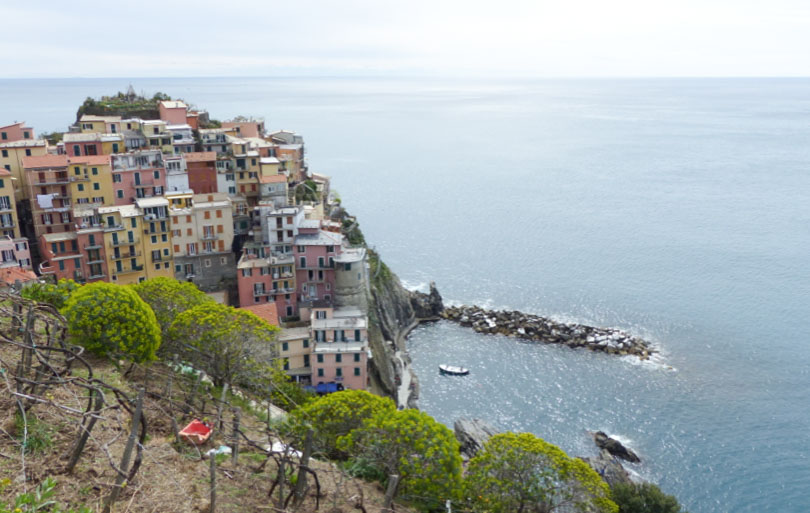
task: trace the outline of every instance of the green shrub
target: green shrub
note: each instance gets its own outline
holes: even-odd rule
[[[77,510],[73,509],[67,510],[62,509],[62,505],[52,499],[55,493],[56,481],[48,477],[31,492],[19,494],[15,497],[13,502],[7,502],[4,500],[0,499],[0,513],[15,513],[45,511],[52,513],[91,513],[90,508],[82,507]],[[6,479],[0,481],[0,495],[3,495],[3,490],[10,485],[10,480]]]
[[[480,453],[470,460],[464,482],[464,491],[471,510],[475,512],[500,513],[510,513],[518,511],[552,511],[564,504],[572,505],[581,510],[616,513],[618,508],[610,499],[610,491],[607,485],[593,469],[580,459],[570,457],[557,447],[529,433],[505,433],[496,435],[489,439]]]
[[[79,288],[71,294],[62,311],[68,322],[69,333],[72,339],[92,352],[100,355],[123,356],[138,362],[153,360],[161,341],[159,328],[155,315],[149,306],[129,287],[100,282],[96,282]]]
[[[461,475],[462,465],[458,443],[452,431],[425,413],[414,409],[381,412],[363,422],[361,426],[338,440],[338,448],[365,462],[384,476],[396,475],[400,477],[397,496],[425,510],[434,510],[443,506],[445,501],[457,499],[461,488]]]
[[[50,304],[56,308],[61,309],[70,296],[72,292],[79,288],[79,284],[72,280],[64,279],[60,279],[57,284],[37,282],[23,287],[20,293],[22,297],[38,302],[46,303]]]
[[[391,399],[377,396],[362,390],[346,390],[327,395],[314,400],[307,404],[294,410],[291,414],[289,420],[294,436],[300,442],[309,428],[313,429],[313,450],[333,459],[346,459],[348,454],[338,449],[337,442],[339,438],[348,434],[354,429],[358,428],[368,419],[382,412],[390,414],[396,411],[396,406]]]
[[[617,484],[612,487],[612,499],[619,507],[619,513],[682,513],[680,505],[675,497],[664,493],[655,484],[647,483],[636,484],[637,483]]]

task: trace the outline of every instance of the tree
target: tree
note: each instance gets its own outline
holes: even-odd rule
[[[79,288],[79,284],[72,280],[64,279],[60,279],[57,284],[38,282],[22,287],[21,296],[28,299],[39,302],[48,303],[58,309],[62,308],[72,292]]]
[[[209,302],[214,302],[211,298],[201,291],[192,283],[179,281],[171,278],[157,277],[132,286],[133,290],[149,305],[155,314],[164,342],[161,348],[163,355],[173,350],[171,344],[166,344],[168,331],[177,315],[196,306]]]
[[[334,459],[345,459],[349,455],[337,449],[337,442],[339,438],[349,434],[353,430],[362,426],[364,421],[371,418],[380,413],[392,414],[396,410],[396,406],[391,399],[374,395],[368,392],[360,390],[345,390],[321,397],[292,411],[290,417],[290,423],[293,432],[298,438],[302,439],[307,430],[311,428],[314,432],[313,447],[315,451],[324,453],[328,457]]]
[[[364,421],[363,425],[338,440],[338,448],[364,460],[386,476],[395,474],[400,477],[397,496],[427,509],[434,509],[443,506],[445,499],[456,499],[460,489],[462,464],[459,452],[459,445],[452,431],[425,413],[414,409],[383,411]]]
[[[642,484],[630,483],[626,484],[618,483],[612,487],[612,498],[619,508],[619,513],[682,513],[681,507],[677,500],[674,496],[668,495],[662,492],[659,487],[654,484],[648,483],[640,483]]]
[[[547,513],[575,508],[581,511],[595,511],[607,513],[617,513],[618,507],[609,499],[610,491],[606,483],[583,461],[569,456],[559,448],[529,433],[505,433],[496,435],[489,439],[480,453],[470,460],[465,478],[464,489],[472,510],[476,512],[507,513]]]
[[[257,370],[256,363],[268,362],[277,356],[273,342],[279,327],[271,325],[250,312],[241,310],[214,302],[206,302],[179,314],[174,321],[168,331],[169,342],[179,348],[184,358],[198,363],[218,387],[226,384],[245,383],[250,384],[250,380],[256,377],[252,374]]]
[[[103,282],[97,282],[81,287],[73,292],[62,310],[68,324],[69,333],[74,340],[92,352],[103,355],[116,356],[121,355],[138,362],[155,359],[155,353],[161,343],[160,332],[155,315],[149,307],[131,288]]]

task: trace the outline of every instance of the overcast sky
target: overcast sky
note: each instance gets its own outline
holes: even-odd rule
[[[0,45],[4,49],[0,77],[39,77],[248,76],[316,74],[383,74],[569,77],[598,76],[810,76],[810,1],[806,0],[358,0],[218,0],[172,1],[0,0]]]

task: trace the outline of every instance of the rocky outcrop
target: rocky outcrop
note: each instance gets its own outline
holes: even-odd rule
[[[515,311],[492,311],[473,306],[447,307],[442,311],[441,317],[471,328],[480,333],[506,335],[534,342],[565,345],[572,348],[583,348],[618,355],[634,355],[645,361],[654,351],[646,341],[617,329],[593,327],[574,323],[560,323],[547,318]]]
[[[626,447],[620,442],[610,437],[602,431],[598,431],[593,434],[594,442],[600,449],[605,450],[612,455],[633,463],[637,463],[641,461],[639,457],[630,449]]]
[[[421,320],[438,319],[444,309],[442,298],[433,281],[430,284],[429,294],[425,294],[417,291],[409,291],[411,304],[413,310],[416,317]]]
[[[612,456],[607,450],[602,449],[597,457],[591,458],[584,457],[580,458],[593,468],[611,487],[618,483],[631,483],[632,481],[628,473],[621,464],[616,457]]]
[[[480,419],[474,419],[462,418],[454,421],[454,430],[455,436],[460,445],[460,452],[464,460],[468,460],[474,457],[483,447],[490,437],[498,433],[496,429]]]

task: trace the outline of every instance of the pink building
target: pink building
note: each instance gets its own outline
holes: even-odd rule
[[[4,236],[0,238],[0,269],[12,268],[31,269],[31,261],[30,250],[27,239],[23,238],[17,239],[13,239],[9,236]]]
[[[312,385],[331,383],[343,384],[343,388],[365,390],[368,385],[368,349],[367,318],[359,309],[350,307],[335,309],[323,302],[313,303],[310,318],[311,339],[315,342],[310,360],[312,369]]]
[[[331,301],[334,295],[335,281],[335,258],[342,252],[342,234],[321,229],[321,222],[317,220],[302,220],[298,227],[298,232],[293,244],[296,267],[296,279],[298,296],[302,302],[316,301],[320,300]]]
[[[187,106],[181,101],[161,101],[159,104],[159,113],[160,119],[167,122],[167,124],[178,125],[186,124],[188,111]]]
[[[264,121],[260,120],[250,120],[246,121],[227,121],[222,123],[222,129],[234,129],[238,138],[261,138],[265,130],[264,125]]]
[[[35,139],[34,129],[30,127],[26,127],[24,122],[20,122],[9,125],[0,127],[0,142],[9,142],[21,140],[31,140]]]
[[[161,150],[145,150],[138,152],[133,152],[125,154],[113,155],[112,160],[113,189],[115,205],[123,205],[135,203],[135,199],[159,196],[163,196],[166,188],[166,173]]]
[[[295,270],[293,256],[272,253],[267,250],[261,250],[257,253],[245,253],[238,263],[237,275],[239,296],[239,303],[241,307],[266,303],[275,303],[278,314],[283,317],[289,317],[295,315],[297,311],[297,296],[295,282]]]

